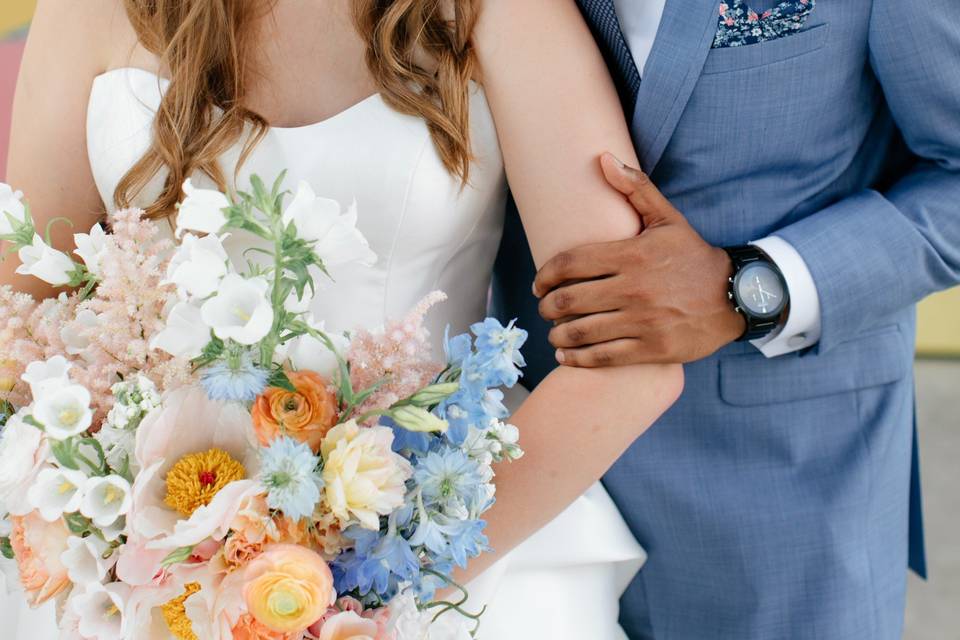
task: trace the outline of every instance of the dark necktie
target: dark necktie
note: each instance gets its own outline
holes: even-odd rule
[[[611,71],[627,116],[632,115],[641,82],[641,77],[623,34],[615,9],[613,0],[576,0],[585,17]]]

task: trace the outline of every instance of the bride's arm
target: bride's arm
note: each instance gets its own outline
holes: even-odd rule
[[[85,0],[81,2],[64,2],[60,0],[40,0],[26,44],[15,96],[7,176],[4,181],[24,192],[25,200],[30,204],[38,232],[42,235],[49,221],[55,217],[67,217],[75,227],[60,223],[52,226],[53,245],[62,250],[72,245],[71,233],[86,232],[103,211],[89,167],[86,147],[85,124],[87,103],[93,78],[103,70],[107,44],[116,45],[116,35],[111,27],[120,4],[115,0]],[[20,262],[15,254],[0,263],[0,284],[12,284],[16,289],[48,297],[53,291],[38,279],[19,276],[13,273]]]
[[[623,197],[609,187],[601,174],[598,156],[607,149],[634,166],[638,165],[618,98],[603,61],[588,30],[572,0],[485,0],[475,40],[485,88],[495,119],[510,181],[537,264],[578,245],[629,238],[639,233],[639,218]],[[498,468],[498,501],[489,514],[488,536],[496,553],[480,558],[468,571],[472,576],[553,518],[598,479],[634,440],[644,432],[676,399],[683,385],[682,369],[677,365],[590,369],[558,368],[539,386],[511,420],[521,428],[521,443],[527,454],[523,461]]]

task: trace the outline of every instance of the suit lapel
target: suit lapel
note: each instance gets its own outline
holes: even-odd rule
[[[633,116],[633,129],[634,141],[644,172],[653,172],[674,132],[698,80],[717,29],[720,0],[666,0],[664,12],[656,38],[644,71]]]

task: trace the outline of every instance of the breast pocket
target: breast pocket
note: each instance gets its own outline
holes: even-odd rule
[[[703,70],[703,75],[712,75],[763,67],[801,57],[819,50],[826,44],[829,31],[829,24],[823,23],[793,34],[751,45],[711,49]]]

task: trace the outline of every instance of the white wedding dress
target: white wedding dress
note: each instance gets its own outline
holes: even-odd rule
[[[271,128],[241,168],[236,185],[246,187],[253,172],[268,182],[286,168],[289,189],[305,179],[318,194],[348,204],[356,198],[359,209],[359,227],[380,259],[373,269],[357,268],[342,274],[316,298],[312,311],[332,329],[380,326],[386,319],[401,317],[428,292],[441,288],[450,298],[431,312],[428,324],[437,346],[447,324],[457,333],[484,317],[493,264],[501,235],[507,187],[495,126],[481,88],[474,89],[471,108],[472,138],[476,160],[466,189],[446,171],[423,120],[395,112],[377,94],[320,123],[294,128]],[[473,610],[488,604],[478,636],[484,640],[582,640],[617,640],[627,637],[618,625],[619,597],[646,557],[599,482],[562,514],[469,585]],[[117,183],[146,150],[151,136],[151,123],[166,82],[141,69],[118,69],[99,76],[94,82],[88,110],[88,150],[92,172],[103,200],[111,209]],[[238,147],[221,159],[225,174],[232,177],[239,153]],[[23,628],[11,640],[44,639],[32,628]],[[241,255],[243,240],[234,237],[233,256]],[[157,191],[148,189],[142,198],[148,202]],[[197,186],[209,186],[201,176],[193,178]]]

